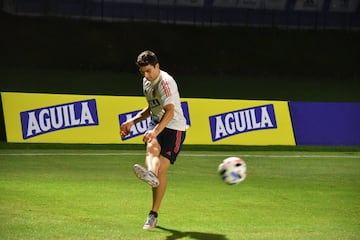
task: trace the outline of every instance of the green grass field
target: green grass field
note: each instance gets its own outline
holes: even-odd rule
[[[1,148],[0,153],[0,239],[119,239],[123,240],[162,239],[236,240],[263,239],[285,240],[294,239],[328,240],[360,239],[360,151],[354,151],[254,151],[193,151],[184,149],[174,166],[170,168],[168,175],[168,187],[159,216],[158,228],[151,230],[143,230],[142,226],[151,205],[151,188],[136,178],[132,171],[132,164],[144,162],[144,150],[104,149],[11,149]],[[216,171],[218,163],[227,156],[242,156],[247,163],[249,174],[244,182],[235,186],[229,186],[222,182]]]

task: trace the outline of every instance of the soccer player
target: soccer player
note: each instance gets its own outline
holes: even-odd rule
[[[173,78],[166,72],[160,69],[158,58],[154,52],[147,50],[138,55],[136,63],[143,78],[143,93],[147,100],[148,104],[145,108],[132,118],[123,123],[120,128],[121,137],[129,134],[132,126],[137,123],[146,119],[151,116],[151,120],[147,130],[143,136],[143,140],[146,145],[146,153],[145,160],[146,168],[136,163],[133,168],[136,176],[147,183],[152,187],[152,207],[143,228],[148,229],[156,227],[158,213],[166,188],[166,174],[170,164],[174,164],[182,146],[186,133],[186,123],[181,106],[180,97],[177,84]]]

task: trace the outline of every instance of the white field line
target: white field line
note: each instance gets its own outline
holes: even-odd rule
[[[354,158],[358,158],[360,161],[360,155],[326,155],[308,154],[286,155],[262,154],[253,154],[245,153],[247,154],[242,154],[238,152],[234,153],[220,154],[207,154],[185,153],[181,153],[180,156],[191,157],[223,157],[235,155],[236,156],[247,157],[270,158]],[[138,156],[145,155],[145,152],[137,152],[120,152],[98,153],[91,152],[87,153],[47,153],[0,153],[0,156],[134,156],[134,155]]]

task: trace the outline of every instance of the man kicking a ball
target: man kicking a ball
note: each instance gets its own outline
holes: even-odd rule
[[[133,168],[135,173],[138,178],[148,183],[152,188],[152,207],[143,228],[148,229],[156,227],[158,213],[166,188],[166,176],[167,170],[170,164],[174,164],[183,144],[186,132],[186,123],[181,106],[180,97],[176,82],[167,72],[161,70],[157,56],[151,51],[146,50],[138,55],[136,63],[143,78],[143,91],[148,103],[146,107],[135,116],[122,124],[120,128],[120,133],[122,137],[128,135],[132,126],[137,123],[146,119],[151,115],[151,121],[142,139],[146,145],[145,168],[140,165],[135,164]]]

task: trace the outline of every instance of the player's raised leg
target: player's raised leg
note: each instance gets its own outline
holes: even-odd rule
[[[159,157],[160,151],[160,146],[157,140],[153,139],[150,143],[147,143],[146,149],[146,153],[145,162],[147,169],[137,164],[134,165],[134,171],[136,176],[140,179],[146,182],[151,186],[154,188],[158,187],[159,184],[158,173],[160,165],[160,161]]]
[[[148,170],[158,175],[159,168],[161,163],[160,160],[160,152],[161,148],[159,143],[158,143],[157,139],[153,139],[150,143],[147,143],[146,149],[146,153],[145,162]]]

